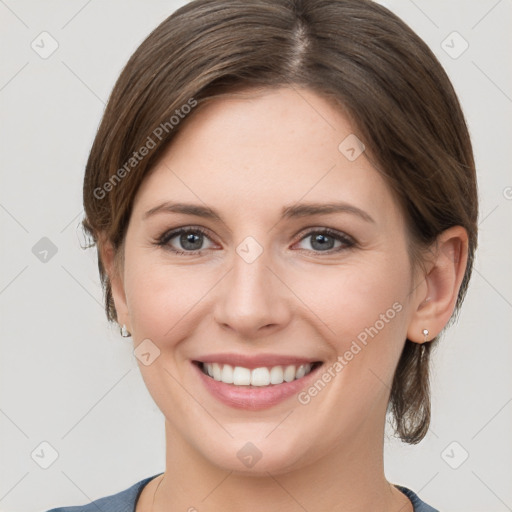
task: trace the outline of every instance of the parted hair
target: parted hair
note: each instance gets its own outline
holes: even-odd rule
[[[201,105],[242,88],[305,87],[338,103],[352,123],[366,148],[365,154],[382,175],[393,192],[406,220],[412,265],[421,263],[422,250],[430,246],[444,230],[457,225],[464,227],[469,236],[467,265],[451,322],[459,310],[469,284],[477,241],[478,202],[475,166],[470,138],[462,110],[449,78],[433,53],[417,34],[389,10],[369,0],[193,0],[177,10],[152,31],[127,62],[112,91],[88,158],[83,187],[84,229],[98,249],[98,265],[105,296],[106,313],[110,321],[117,321],[110,281],[100,255],[102,240],[108,240],[117,252],[121,252],[135,196],[141,184],[174,137],[192,117],[199,114]],[[432,348],[439,340],[435,339],[423,344],[406,340],[394,377],[388,405],[397,435],[406,443],[418,443],[427,434],[431,416],[429,374],[429,362]]]

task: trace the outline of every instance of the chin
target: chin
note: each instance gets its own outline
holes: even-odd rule
[[[305,452],[299,451],[299,447],[294,443],[283,444],[263,440],[254,442],[250,441],[242,442],[234,439],[231,443],[227,443],[214,449],[203,453],[203,457],[209,459],[210,463],[223,470],[233,472],[243,476],[262,477],[268,477],[268,473],[275,475],[286,473],[301,466],[307,464]]]

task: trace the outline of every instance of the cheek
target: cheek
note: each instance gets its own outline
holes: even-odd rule
[[[186,323],[185,320],[187,313],[191,312],[212,285],[204,277],[204,272],[197,272],[191,267],[181,268],[152,263],[144,265],[142,257],[137,263],[128,268],[125,285],[127,301],[133,330],[137,333],[137,338],[141,337],[154,339],[175,338]]]
[[[317,274],[307,278],[310,284],[316,282],[315,293],[307,293],[307,287],[302,288],[298,295],[308,297],[308,307],[327,325],[322,330],[324,340],[329,343],[338,360],[327,365],[319,378],[327,383],[328,392],[321,391],[324,385],[315,383],[301,395],[301,404],[307,404],[311,401],[318,417],[322,417],[332,425],[335,432],[349,431],[348,422],[354,427],[366,418],[379,416],[387,403],[386,397],[390,390],[395,369],[405,340],[409,314],[407,300],[410,285],[408,259],[378,257],[372,260],[342,268],[333,268],[330,276]],[[345,415],[347,410],[351,411],[350,419]]]
[[[329,273],[324,269],[310,275],[297,295],[307,298],[307,305],[327,327],[322,328],[323,336],[337,355],[340,371],[333,371],[342,378],[335,378],[335,387],[339,389],[337,399],[352,402],[350,407],[364,409],[368,404],[365,400],[373,401],[389,388],[383,383],[391,384],[395,368],[405,341],[408,322],[409,262],[405,252],[392,258],[381,255],[348,266],[329,269]]]
[[[379,257],[369,260],[338,266],[326,267],[306,272],[302,271],[290,276],[297,294],[309,309],[316,314],[325,325],[328,338],[339,344],[339,348],[343,349],[348,340],[358,339],[364,343],[366,337],[374,338],[377,334],[391,333],[401,329],[405,320],[405,304],[410,285],[407,260],[396,265],[397,259]]]

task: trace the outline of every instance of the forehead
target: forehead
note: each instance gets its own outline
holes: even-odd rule
[[[397,213],[393,198],[384,180],[367,159],[364,152],[354,160],[355,151],[359,151],[354,127],[336,104],[307,89],[281,88],[274,90],[246,92],[240,97],[220,97],[200,107],[177,135],[155,168],[144,181],[137,195],[134,209],[151,209],[158,201],[175,200],[204,203],[243,216],[260,214],[258,218],[271,217],[281,211],[283,205],[303,200],[309,202],[324,202],[345,201],[374,212],[376,217],[385,208],[390,215]]]

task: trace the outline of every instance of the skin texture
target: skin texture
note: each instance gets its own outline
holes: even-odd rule
[[[452,314],[466,262],[467,236],[460,226],[446,231],[438,238],[438,250],[432,247],[424,270],[411,268],[404,217],[382,177],[370,164],[364,153],[352,163],[337,147],[354,129],[338,107],[307,89],[283,88],[232,98],[219,99],[202,107],[187,123],[137,193],[124,245],[124,261],[119,266],[109,243],[102,244],[102,256],[111,278],[118,319],[132,334],[135,347],[148,338],[161,352],[150,365],[139,364],[146,386],[166,418],[166,469],[163,479],[157,477],[143,491],[136,512],[150,510],[156,485],[160,483],[152,510],[270,510],[289,511],[354,510],[413,511],[410,501],[386,480],[383,467],[383,436],[386,410],[392,377],[406,338],[424,343],[423,329],[429,329],[429,340],[440,332]],[[204,386],[191,362],[207,354],[226,352],[251,355],[265,353],[307,357],[330,366],[351,347],[354,340],[398,302],[401,308],[308,405],[299,404],[296,395],[264,411],[237,410],[217,401]],[[343,201],[368,213],[373,223],[348,212],[280,220],[281,208],[298,203]],[[154,244],[168,230],[192,225],[207,230],[200,254],[175,255],[170,248],[186,251],[177,235],[163,248]],[[216,209],[223,221],[163,211],[145,218],[145,213],[166,201],[192,203]],[[356,240],[352,247],[338,241],[324,249],[314,244],[313,230],[331,228]],[[247,236],[254,237],[264,252],[249,264],[235,250]],[[244,467],[236,453],[250,440],[263,455],[253,468]]]

